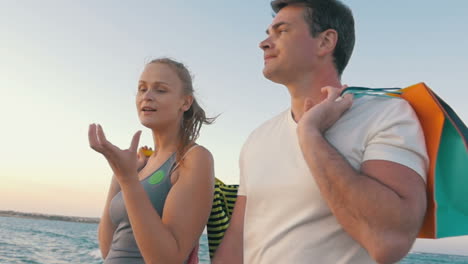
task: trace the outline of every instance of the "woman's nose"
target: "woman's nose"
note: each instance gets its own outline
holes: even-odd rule
[[[154,99],[154,94],[151,89],[149,89],[145,91],[142,96],[142,99],[146,101],[153,101]]]

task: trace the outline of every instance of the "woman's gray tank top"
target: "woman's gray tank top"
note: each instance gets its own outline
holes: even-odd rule
[[[113,235],[113,239],[110,250],[103,264],[143,264],[144,260],[136,243],[125,206],[121,191],[113,197],[110,206],[110,217],[113,224],[117,227]],[[162,218],[165,201],[172,186],[170,174],[176,160],[176,156],[174,152],[163,165],[149,176],[140,181],[153,206]]]

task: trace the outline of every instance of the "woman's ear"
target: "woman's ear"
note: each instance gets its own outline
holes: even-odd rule
[[[320,36],[319,55],[322,55],[333,54],[334,51],[338,40],[338,34],[336,30],[332,29],[328,29],[319,34],[321,35]]]
[[[184,98],[183,104],[181,110],[184,112],[188,111],[192,105],[194,98],[192,95],[185,95]]]

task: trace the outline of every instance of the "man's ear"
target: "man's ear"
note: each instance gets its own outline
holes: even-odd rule
[[[333,54],[334,51],[338,40],[338,34],[336,30],[332,29],[328,29],[320,33],[320,37],[319,54],[323,56],[329,54]]]
[[[192,95],[185,95],[184,98],[183,104],[181,109],[182,109],[183,112],[185,112],[189,110],[192,105],[194,98]]]

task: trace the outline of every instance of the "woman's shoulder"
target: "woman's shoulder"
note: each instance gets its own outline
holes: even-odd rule
[[[211,159],[213,158],[211,152],[205,147],[201,145],[195,144],[186,152],[186,159]]]
[[[205,147],[201,145],[195,144],[189,148],[185,153],[183,157],[180,161],[181,165],[183,164],[187,166],[181,166],[184,167],[191,167],[203,164],[212,164],[213,162],[213,156],[209,150]]]
[[[184,156],[179,162],[174,170],[175,174],[174,184],[181,178],[185,179],[185,182],[189,184],[200,183],[206,183],[211,186],[212,184],[214,187],[214,161],[212,155],[208,149],[200,145],[194,145],[186,151]]]
[[[214,164],[213,157],[209,150],[204,147],[200,145],[193,145],[187,150],[183,156],[175,165],[172,170],[173,180],[172,178],[173,185],[182,177],[186,179],[191,179],[193,175],[207,175],[206,179],[210,179],[214,177]],[[194,178],[200,179],[198,176]]]

